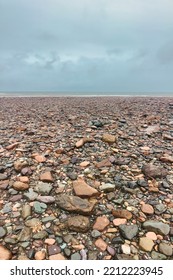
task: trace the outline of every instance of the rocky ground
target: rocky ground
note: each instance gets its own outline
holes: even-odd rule
[[[172,150],[173,142],[173,99],[169,98],[119,97],[44,97],[26,98],[2,97],[0,103],[0,259],[25,260],[23,259],[53,260],[64,259],[75,260],[144,259],[164,260],[173,258],[173,154]]]

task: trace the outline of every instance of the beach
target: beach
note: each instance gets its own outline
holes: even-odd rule
[[[31,97],[2,97],[0,99],[0,250],[0,259],[13,260],[166,260],[173,259],[173,156],[172,150],[173,140],[173,98],[169,97],[109,96],[101,96]]]

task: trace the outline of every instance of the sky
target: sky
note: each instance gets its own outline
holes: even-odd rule
[[[173,93],[173,0],[27,0],[0,0],[0,92],[32,92],[70,92],[139,93]]]

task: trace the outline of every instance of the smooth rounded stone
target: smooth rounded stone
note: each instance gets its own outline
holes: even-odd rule
[[[101,236],[101,235],[100,231],[99,231],[95,229],[93,231],[92,229],[91,235],[93,238],[97,238]]]
[[[7,233],[6,229],[5,228],[0,226],[0,238],[3,238]]]
[[[87,232],[89,230],[90,226],[90,222],[89,218],[81,215],[77,215],[79,216],[70,217],[67,221],[67,226],[70,230],[78,232]]]
[[[29,250],[27,254],[27,255],[29,259],[34,259],[35,251],[35,249],[33,248]]]
[[[0,246],[0,260],[10,260],[12,258],[12,254],[9,249],[8,250],[5,246],[1,245]]]
[[[115,254],[115,249],[112,247],[111,246],[107,246],[107,252],[112,256],[116,255]]]
[[[147,220],[149,221],[145,221],[143,224],[143,227],[148,230],[151,231],[155,232],[157,234],[165,235],[169,234],[170,228],[170,226],[166,224],[165,224],[162,222],[151,220]]]
[[[136,181],[129,181],[127,184],[128,187],[133,189],[138,187],[138,185]]]
[[[65,248],[64,251],[64,253],[68,258],[71,254],[71,250],[69,248]]]
[[[51,192],[52,188],[51,184],[42,182],[40,182],[35,186],[35,190],[39,193],[44,194],[49,194]]]
[[[121,218],[117,218],[112,221],[114,225],[114,226],[118,226],[122,224],[126,224],[127,223],[127,219]]]
[[[18,243],[18,241],[16,237],[12,238],[14,237],[8,237],[8,236],[4,238],[4,242],[9,244],[13,245]]]
[[[88,251],[88,260],[97,260],[97,258],[98,252],[96,251]]]
[[[99,188],[101,191],[106,192],[113,192],[114,191],[116,187],[115,184],[107,183],[102,183]]]
[[[28,162],[27,161],[23,159],[18,159],[20,160],[16,160],[14,163],[14,169],[19,172],[20,171],[24,168],[28,166]]]
[[[11,212],[12,210],[12,206],[11,202],[6,204],[5,204],[2,210],[1,211],[2,213],[7,214]]]
[[[47,237],[48,237],[48,233],[45,231],[43,230],[33,235],[33,239],[43,239]]]
[[[142,179],[138,179],[137,184],[142,187],[147,188],[148,186],[148,184],[146,180]]]
[[[55,198],[52,196],[40,196],[40,194],[37,198],[37,200],[46,204],[51,204],[55,202]]]
[[[43,203],[41,203],[37,201],[35,201],[33,205],[34,211],[35,213],[39,214],[44,213],[47,207],[47,205]]]
[[[153,232],[147,232],[146,235],[146,237],[152,240],[157,240],[157,235]]]
[[[29,189],[29,185],[27,183],[19,182],[21,181],[17,181],[13,183],[13,188],[18,191],[23,191]]]
[[[29,241],[31,238],[32,233],[32,229],[26,226],[24,226],[22,230],[19,234],[18,237],[18,241],[22,242]]]
[[[88,200],[80,198],[76,196],[63,194],[60,194],[60,195],[56,197],[56,202],[59,207],[70,212],[75,212],[80,214],[84,214],[88,215],[91,214],[94,209],[96,201],[89,202]]]
[[[97,217],[95,222],[93,226],[93,229],[95,229],[99,231],[102,231],[106,229],[106,228],[110,223],[110,222],[106,216],[99,216],[101,217]]]
[[[153,248],[154,244],[154,242],[150,239],[146,237],[143,237],[139,239],[139,245],[140,249],[144,250],[145,251],[151,252]]]
[[[18,194],[16,195],[15,195],[9,199],[10,202],[14,202],[19,201],[22,199],[23,195]]]
[[[77,252],[71,255],[71,260],[81,260],[81,257],[80,253]]]
[[[130,246],[129,245],[125,243],[126,244],[122,244],[121,247],[121,249],[123,254],[128,254],[128,256],[131,252]]]
[[[60,253],[57,254],[49,256],[49,260],[66,260],[66,258]]]
[[[48,246],[48,254],[49,256],[57,254],[61,252],[61,248],[57,245],[52,245]]]
[[[7,174],[1,174],[0,172],[0,180],[6,180],[8,178]]]
[[[119,236],[115,237],[114,237],[111,242],[111,243],[116,245],[119,244],[124,244],[124,240]]]
[[[78,180],[73,181],[73,188],[76,195],[81,197],[84,198],[86,197],[90,198],[88,197],[98,196],[99,194],[99,193],[95,188],[91,187],[82,179],[78,179]]]
[[[124,201],[124,198],[120,198],[118,199],[114,199],[112,202],[119,205],[122,205]]]
[[[24,206],[23,204],[22,211],[22,218],[25,219],[30,216],[31,216],[31,206],[29,204],[25,204]]]
[[[107,194],[107,198],[110,202],[111,201],[115,198],[115,194],[112,192],[111,192]]]
[[[98,238],[95,242],[95,246],[100,250],[103,252],[105,251],[107,247],[107,244],[102,238]]]
[[[67,244],[65,243],[64,243],[60,244],[61,251],[62,250],[64,250],[67,246]]]
[[[172,245],[166,244],[168,243],[161,242],[159,245],[159,252],[167,256],[172,256],[173,252],[173,250],[171,246]]]
[[[135,256],[131,256],[126,254],[121,253],[123,254],[116,254],[115,257],[116,260],[135,260]]]
[[[36,252],[34,257],[36,261],[37,260],[44,260],[46,257],[46,251],[45,250],[41,250],[41,251]]]
[[[154,251],[152,251],[151,254],[151,258],[154,260],[166,260],[167,258],[164,254]]]
[[[156,214],[160,214],[164,213],[167,209],[166,205],[165,205],[161,203],[159,205],[158,203],[155,207],[155,212]]]
[[[149,178],[162,178],[167,176],[168,172],[167,170],[160,166],[158,166],[154,165],[150,163],[148,164],[144,164],[142,168],[142,172],[145,173],[143,174]]]
[[[117,141],[117,137],[113,135],[106,133],[102,135],[102,141],[106,142],[107,143],[112,144],[116,142]]]
[[[56,218],[57,217],[49,216],[47,217],[43,217],[41,221],[44,223],[50,222],[55,220]]]
[[[148,214],[150,215],[154,213],[154,209],[153,208],[150,204],[144,204],[146,203],[142,204],[141,209],[143,213]]]
[[[123,218],[128,220],[132,218],[132,213],[129,211],[125,209],[113,209],[112,212],[113,216],[119,218]]]
[[[102,127],[104,124],[99,120],[91,120],[92,121],[88,124],[92,126],[92,125],[96,127]]]
[[[121,234],[125,239],[132,240],[138,233],[138,226],[136,225],[120,225],[119,228]]]
[[[33,201],[37,199],[38,195],[37,191],[36,193],[32,188],[29,188],[28,192],[26,192],[24,193],[24,197],[28,198],[30,201]]]
[[[72,180],[76,180],[78,176],[77,173],[73,172],[67,172],[66,175]]]
[[[26,241],[25,242],[21,242],[20,244],[22,248],[26,248],[29,247],[30,243],[31,242]]]

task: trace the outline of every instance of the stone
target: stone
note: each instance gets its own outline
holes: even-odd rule
[[[12,252],[11,254],[10,250],[8,250],[5,246],[1,245],[0,246],[0,260],[11,260],[12,256]]]
[[[154,213],[154,209],[153,208],[150,204],[144,204],[146,203],[142,204],[141,209],[143,213],[148,214],[150,215]]]
[[[51,184],[42,182],[40,182],[35,186],[35,190],[39,193],[44,194],[49,194],[51,192],[52,188]]]
[[[22,242],[29,241],[30,241],[32,232],[32,229],[26,226],[24,226],[22,230],[18,236],[18,241]]]
[[[66,259],[61,253],[57,253],[59,254],[56,254],[49,256],[49,260],[66,260]]]
[[[45,211],[47,207],[48,206],[44,203],[40,203],[42,202],[35,201],[33,204],[34,212],[38,214],[40,214],[44,212],[45,212]]]
[[[126,244],[121,245],[121,249],[123,254],[130,254],[131,252],[130,246],[129,245],[125,243]]]
[[[101,161],[96,163],[96,167],[98,168],[107,167],[111,167],[112,165],[112,164],[109,159],[105,159]]]
[[[33,235],[33,238],[36,239],[41,239],[41,240],[45,238],[47,238],[48,234],[45,230],[43,230]]]
[[[157,235],[153,232],[147,232],[146,235],[146,237],[152,240],[157,240]]]
[[[107,248],[107,244],[102,238],[98,238],[95,242],[95,246],[99,249],[104,252],[104,250],[105,252]]]
[[[80,197],[85,198],[89,197],[98,196],[99,194],[99,192],[94,188],[90,186],[82,179],[79,179],[73,182],[73,188],[76,195]]]
[[[55,198],[52,196],[40,196],[40,194],[37,198],[37,200],[46,204],[51,204],[55,202]]]
[[[70,212],[72,212],[82,214],[89,215],[93,212],[96,202],[96,201],[89,202],[88,200],[80,198],[76,196],[64,194],[60,194],[60,195],[56,197],[56,202],[59,207]]]
[[[112,256],[116,255],[115,254],[115,249],[112,247],[111,246],[107,246],[107,252]]]
[[[40,155],[36,155],[35,158],[35,159],[38,163],[42,163],[46,161],[46,158],[44,156]]]
[[[128,223],[127,222],[127,219],[121,218],[117,218],[113,220],[113,222],[114,226],[118,226],[124,224]]]
[[[166,177],[168,173],[167,170],[160,166],[158,166],[151,164],[144,164],[142,168],[142,171],[146,177],[151,178],[161,178]]]
[[[22,211],[22,218],[25,219],[30,216],[31,216],[31,206],[29,204],[25,204],[24,206],[23,204]]]
[[[48,255],[51,256],[49,255],[54,255],[60,253],[61,252],[61,248],[59,246],[55,245],[51,245],[49,246],[48,247]]]
[[[92,230],[91,235],[93,238],[97,238],[101,236],[101,232],[97,230],[93,229],[95,230]]]
[[[159,244],[159,252],[167,256],[172,256],[173,252],[172,246],[166,243],[162,242]]]
[[[79,216],[70,217],[67,222],[67,225],[70,230],[78,232],[87,232],[89,230],[90,226],[90,222],[89,218],[81,215],[77,215]]]
[[[132,240],[138,233],[138,226],[136,225],[120,225],[119,228],[121,234],[125,239]]]
[[[170,163],[173,163],[173,156],[172,156],[165,154],[161,157],[160,156],[160,161],[168,163],[166,162]]]
[[[116,142],[117,140],[116,136],[106,133],[104,135],[103,133],[102,140],[103,141],[107,143],[112,144]]]
[[[31,218],[33,219],[29,219],[25,221],[25,224],[27,227],[36,228],[36,227],[41,228],[41,223],[40,219],[36,218]]]
[[[93,229],[100,231],[102,231],[106,229],[106,228],[110,223],[109,219],[105,216],[100,216],[99,218],[98,216],[93,226]]]
[[[151,252],[153,248],[154,244],[154,242],[150,239],[146,237],[141,237],[139,240],[139,245],[140,249],[144,250],[145,251]]]
[[[113,209],[112,212],[113,216],[119,218],[123,218],[128,220],[132,218],[132,213],[129,211],[125,209]]]
[[[6,229],[5,228],[0,226],[0,239],[4,237],[7,233]]]
[[[155,251],[152,251],[151,254],[151,258],[154,260],[166,260],[167,258],[165,255]]]
[[[44,260],[46,257],[46,251],[44,250],[42,250],[35,253],[35,260]]]
[[[24,183],[29,183],[29,178],[26,176],[20,176],[19,178],[19,182],[20,181]]]
[[[40,175],[40,180],[44,182],[48,182],[52,183],[54,180],[50,171],[47,171],[43,173]]]
[[[67,175],[71,180],[76,180],[78,176],[77,173],[73,172],[67,172],[66,176]]]
[[[56,240],[52,238],[49,238],[45,239],[44,243],[48,245],[54,245],[56,241]]]
[[[143,227],[148,230],[151,231],[155,232],[157,234],[166,235],[168,234],[170,230],[170,226],[166,224],[165,224],[162,222],[151,220],[147,220],[149,221],[145,221],[143,224]]]
[[[6,180],[8,177],[6,174],[0,174],[0,180]]]
[[[29,185],[25,183],[18,181],[17,181],[13,183],[13,188],[18,191],[23,191],[29,189]]]
[[[81,260],[81,257],[80,253],[77,252],[71,255],[71,260]]]
[[[25,160],[20,159],[14,162],[14,169],[19,172],[20,171],[24,168],[28,166],[28,162]]]
[[[38,196],[38,193],[37,192],[33,192],[35,191],[31,188],[29,188],[28,192],[26,192],[24,193],[24,197],[28,198],[30,201],[34,201]]]
[[[108,183],[102,183],[99,188],[101,191],[106,192],[110,192],[115,191],[116,186],[114,184]]]

